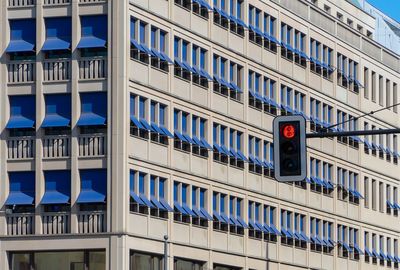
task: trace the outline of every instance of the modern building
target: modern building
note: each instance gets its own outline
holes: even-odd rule
[[[25,270],[103,270],[164,269],[164,236],[168,236],[168,269],[262,270],[267,269],[399,269],[399,243],[400,178],[398,134],[308,140],[308,176],[304,181],[288,184],[274,181],[273,161],[272,122],[276,115],[300,114],[307,118],[307,131],[400,128],[399,101],[400,56],[373,40],[377,33],[376,18],[348,1],[334,0],[192,0],[3,0],[0,4],[0,86],[0,269]]]

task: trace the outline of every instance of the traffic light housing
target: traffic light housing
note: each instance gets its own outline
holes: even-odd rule
[[[306,162],[306,122],[304,117],[300,115],[294,115],[292,116],[279,116],[275,118],[273,122],[274,158],[274,165],[275,177],[278,181],[285,182],[303,181],[306,177],[306,171],[307,167]]]

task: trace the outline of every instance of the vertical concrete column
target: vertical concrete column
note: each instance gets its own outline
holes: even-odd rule
[[[71,233],[78,233],[78,219],[77,215],[80,206],[75,203],[80,191],[80,179],[78,165],[78,143],[79,129],[76,124],[80,114],[79,90],[79,67],[78,63],[79,53],[77,49],[75,49],[80,39],[80,22],[78,10],[79,6],[78,5],[79,0],[73,0],[71,4],[72,35],[71,44],[72,51],[71,60],[71,89],[72,108],[71,106],[72,115],[71,124],[72,128],[71,133],[71,167]]]
[[[129,187],[127,163],[128,154],[126,149],[127,137],[129,130],[129,111],[128,76],[127,76],[129,53],[130,39],[130,20],[128,6],[128,1],[109,1],[109,14],[108,18],[109,24],[109,41],[108,56],[110,60],[108,66],[110,71],[108,77],[108,154],[107,158],[108,172],[108,187],[107,191],[108,209],[108,214],[108,222],[109,230],[113,232],[127,232],[127,218],[129,215],[129,202],[128,193]],[[111,264],[113,269],[121,269],[116,262],[117,258],[112,258]]]
[[[40,50],[45,39],[45,28],[43,16],[43,0],[37,0],[36,11],[36,82],[35,86],[36,98],[36,145],[34,169],[35,169],[35,203],[36,207],[35,212],[35,234],[41,234],[42,230],[42,222],[41,217],[42,211],[40,201],[44,193],[45,186],[44,184],[42,156],[43,157],[42,141],[44,134],[44,130],[40,128],[40,126],[45,115],[45,106],[42,83],[43,77],[43,66],[42,64],[44,57]]]
[[[7,57],[5,53],[0,59],[0,86],[2,90],[0,93],[0,101],[3,105],[0,109],[0,127],[2,131],[0,135],[1,142],[0,145],[0,204],[2,207],[0,210],[0,235],[6,235],[6,229],[5,208],[4,203],[6,199],[6,195],[8,192],[8,185],[6,169],[7,167],[7,153],[6,130],[4,129],[6,125],[8,117],[9,105],[7,95]],[[3,52],[7,46],[7,42],[9,34],[7,19],[7,1],[0,1],[0,51]],[[5,260],[1,246],[1,241],[0,244],[0,262],[5,262]],[[0,263],[0,268],[6,269],[4,264]]]

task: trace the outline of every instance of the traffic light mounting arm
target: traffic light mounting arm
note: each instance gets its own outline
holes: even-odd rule
[[[371,135],[392,134],[400,133],[400,129],[396,129],[389,129],[369,130],[349,131],[326,132],[312,133],[305,134],[307,138],[315,138],[336,137],[354,136]]]

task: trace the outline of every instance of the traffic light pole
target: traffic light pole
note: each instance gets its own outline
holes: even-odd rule
[[[396,129],[389,129],[373,130],[369,130],[349,131],[328,132],[310,133],[306,134],[306,138],[319,138],[334,137],[355,136],[370,135],[374,135],[393,134],[400,133],[400,128]]]

